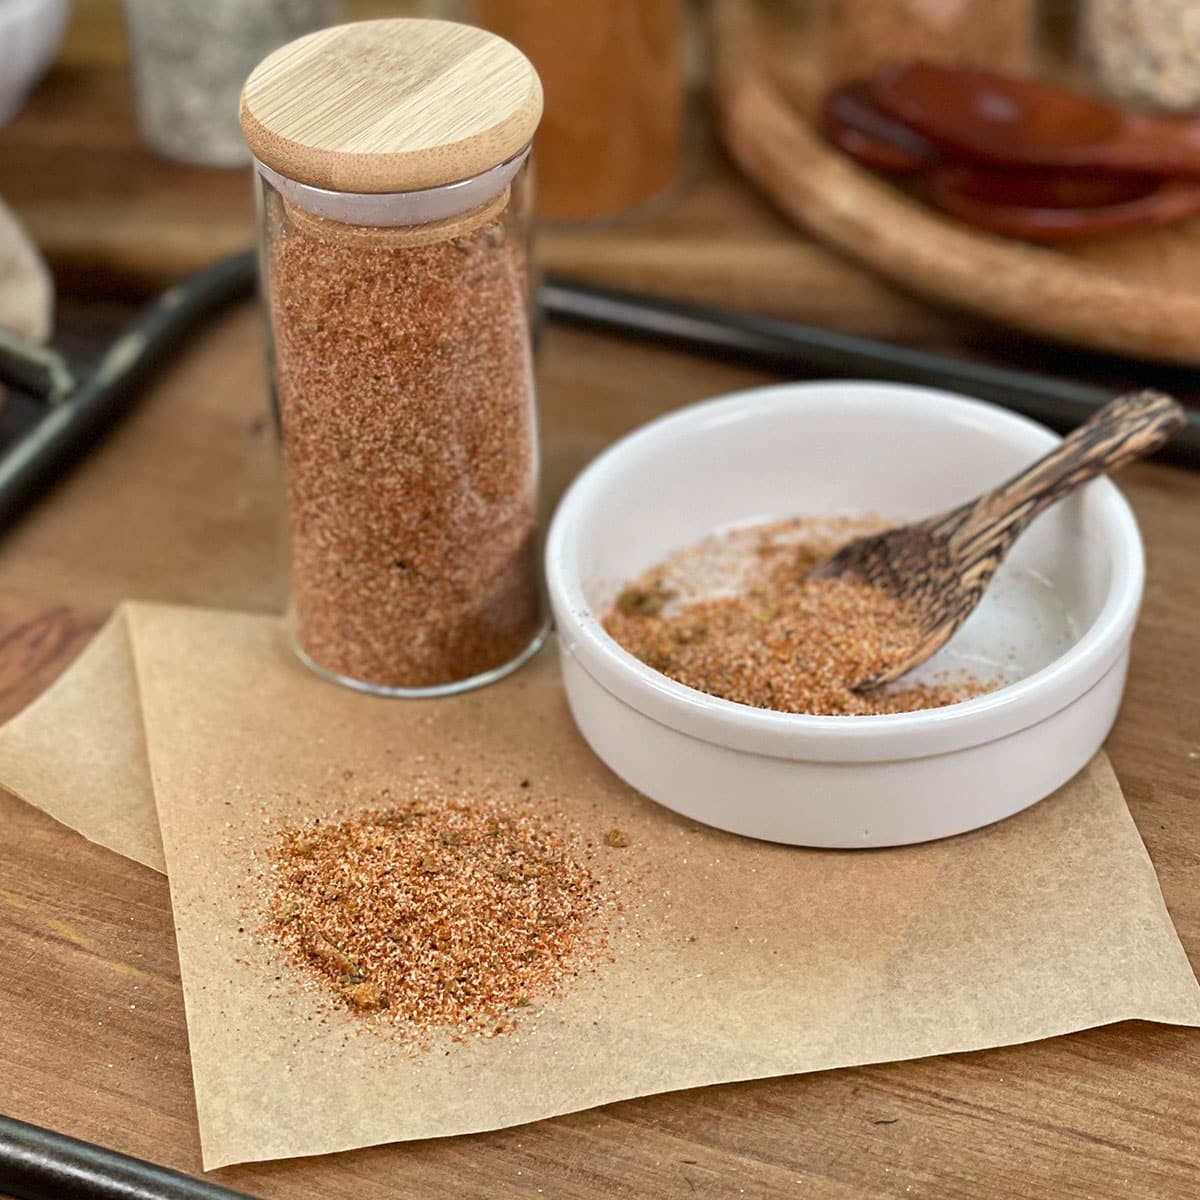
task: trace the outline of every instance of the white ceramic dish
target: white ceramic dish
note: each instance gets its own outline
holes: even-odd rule
[[[23,104],[28,93],[41,78],[50,64],[62,38],[70,11],[70,0],[0,0],[0,126],[12,118]]]
[[[652,670],[614,643],[600,621],[621,585],[670,553],[725,525],[798,514],[875,513],[907,520],[941,511],[1014,474],[1058,441],[1049,430],[998,408],[932,389],[871,383],[806,383],[751,390],[681,410],[633,433],[596,459],[568,490],[549,531],[546,566],[568,700],[583,737],[615,772],[652,799],[699,821],[748,836],[822,847],[877,847],[930,840],[986,825],[1034,804],[1074,775],[1100,747],[1118,710],[1144,578],[1143,548],[1130,508],[1110,481],[1097,481],[1041,516],[1016,545],[983,605],[929,668],[970,664],[1014,681],[990,694],[946,708],[882,717],[812,717],[759,710],[706,696]]]

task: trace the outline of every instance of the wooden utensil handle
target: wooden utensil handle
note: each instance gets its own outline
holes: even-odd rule
[[[1028,469],[960,511],[950,536],[958,546],[984,548],[984,543],[1008,546],[1037,515],[1079,486],[1126,463],[1152,453],[1187,424],[1183,406],[1163,393],[1146,390],[1118,397],[1066,437],[1060,445]]]

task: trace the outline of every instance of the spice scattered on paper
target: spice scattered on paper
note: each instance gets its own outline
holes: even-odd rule
[[[353,1011],[389,1022],[401,1038],[420,1043],[442,1032],[457,1040],[509,1032],[515,1012],[551,998],[607,954],[607,896],[586,861],[596,850],[549,807],[428,790],[417,799],[287,829],[268,856],[263,934],[311,981]]]
[[[981,681],[956,675],[897,685],[861,694],[853,690],[854,682],[872,675],[904,653],[913,641],[913,623],[900,601],[852,578],[805,580],[806,571],[854,537],[886,527],[878,520],[796,518],[760,526],[739,528],[715,535],[672,555],[623,589],[604,621],[606,630],[629,652],[680,683],[718,697],[759,708],[819,715],[882,715],[948,705],[989,690]]]

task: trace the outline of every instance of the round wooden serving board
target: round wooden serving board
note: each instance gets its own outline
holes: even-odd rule
[[[714,87],[718,121],[724,144],[743,171],[810,236],[911,292],[1047,339],[1096,350],[1184,365],[1200,365],[1200,221],[1061,247],[1039,247],[983,232],[928,209],[887,181],[856,165],[822,139],[809,119],[819,90],[815,85],[810,43],[795,26],[773,21],[778,6],[752,6],[741,0],[719,0],[714,4],[716,71]]]

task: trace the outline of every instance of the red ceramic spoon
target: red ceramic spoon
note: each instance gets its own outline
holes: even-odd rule
[[[1200,213],[1200,180],[1167,180],[1157,177],[1018,172],[950,166],[933,170],[920,184],[920,193],[936,207],[968,223],[1007,236],[1046,243],[1086,240],[1175,222]]]
[[[943,155],[933,143],[906,125],[886,115],[873,102],[869,83],[862,81],[845,84],[832,90],[826,96],[820,109],[820,128],[827,139],[854,159],[873,169],[887,174],[904,175],[920,173],[943,161]]]
[[[1200,180],[1173,180],[1150,176],[1086,173],[1082,171],[1006,170],[982,165],[948,161],[934,143],[876,107],[869,84],[862,82],[843,85],[827,94],[819,115],[824,136],[858,162],[886,174],[916,176],[916,191],[932,205],[968,223],[1007,236],[1046,243],[1086,240],[1178,221],[1200,213]]]
[[[871,98],[887,114],[959,156],[1005,166],[1083,169],[1147,175],[1200,175],[1200,120],[1130,112],[1062,89],[980,70],[918,62],[884,68],[871,80]]]

